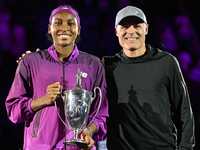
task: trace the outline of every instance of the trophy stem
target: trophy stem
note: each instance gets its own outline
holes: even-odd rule
[[[73,131],[74,135],[74,139],[78,139],[78,129],[76,129]]]

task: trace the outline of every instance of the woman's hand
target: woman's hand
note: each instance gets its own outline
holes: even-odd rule
[[[32,100],[31,103],[31,109],[35,112],[40,109],[48,105],[49,105],[53,104],[56,99],[60,97],[60,89],[61,87],[60,82],[55,82],[55,83],[48,86],[46,92],[47,93],[43,96]]]
[[[86,129],[87,130],[83,130],[83,131],[80,136],[81,136],[81,140],[85,141],[85,142],[89,144],[87,145],[80,143],[76,143],[79,148],[83,150],[89,150],[93,148],[95,143],[91,136],[90,135],[90,131]]]
[[[49,105],[53,104],[56,99],[60,97],[60,89],[61,87],[60,82],[57,82],[48,86],[46,92],[45,99],[44,103],[47,105]]]
[[[83,131],[81,135],[81,139],[85,141],[87,143],[88,143],[87,147],[83,148],[85,150],[86,149],[87,150],[92,149],[95,143],[95,142],[90,135],[90,131],[87,129]]]

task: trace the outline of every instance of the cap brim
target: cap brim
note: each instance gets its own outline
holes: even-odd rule
[[[127,15],[124,17],[118,20],[119,21],[115,24],[115,28],[118,24],[119,25],[120,22],[124,19],[128,17],[137,17],[138,18],[143,22],[147,24],[142,18],[137,16],[137,15],[130,14],[128,15]]]

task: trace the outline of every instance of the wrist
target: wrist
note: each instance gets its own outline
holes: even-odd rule
[[[87,127],[83,130],[85,131],[86,130],[88,130],[90,133],[91,138],[93,135],[93,133],[91,129]]]

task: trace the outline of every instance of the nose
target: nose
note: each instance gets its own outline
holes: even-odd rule
[[[130,33],[134,33],[135,31],[135,29],[133,25],[131,25],[127,28],[127,32]]]
[[[69,25],[67,23],[63,23],[60,30],[63,31],[69,31]]]

